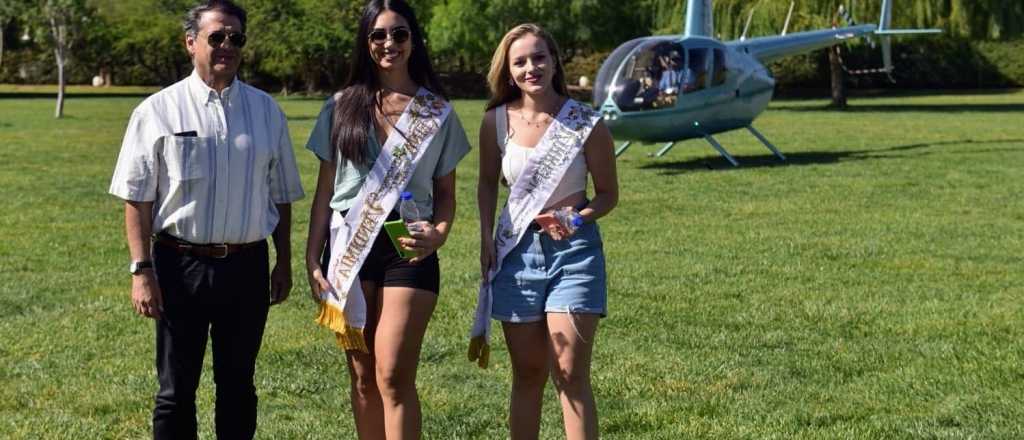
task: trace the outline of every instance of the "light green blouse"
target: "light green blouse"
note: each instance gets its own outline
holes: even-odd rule
[[[468,152],[471,148],[462,125],[454,111],[451,111],[432,140],[430,145],[420,160],[406,189],[411,192],[422,215],[431,219],[433,214],[433,179],[445,176],[455,170],[458,163]],[[346,159],[338,160],[333,196],[330,203],[331,208],[337,211],[344,211],[350,208],[373,164],[382,149],[376,135],[376,130],[371,127],[366,147],[368,165],[357,165]],[[311,151],[322,160],[329,161],[335,159],[337,150],[330,142],[333,111],[335,105],[334,98],[330,97],[321,110],[306,146]]]

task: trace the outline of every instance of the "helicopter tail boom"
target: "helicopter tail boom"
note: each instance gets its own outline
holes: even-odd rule
[[[880,37],[883,62],[883,71],[890,73],[893,69],[891,50],[891,37],[898,36],[942,33],[940,29],[892,29],[892,0],[882,0],[882,11],[877,25],[870,24],[854,25],[836,28],[794,33],[787,35],[753,38],[734,41],[727,43],[736,49],[750,54],[763,63],[835,45],[852,38],[874,35]]]

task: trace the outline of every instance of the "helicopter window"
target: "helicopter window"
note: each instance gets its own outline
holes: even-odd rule
[[[687,51],[688,57],[685,67],[682,72],[682,81],[680,89],[682,93],[690,93],[702,90],[705,86],[707,74],[707,65],[709,48],[692,48]]]
[[[602,65],[597,76],[594,88],[594,106],[599,107],[605,102],[614,84],[613,81],[618,79],[614,77],[619,67],[630,52],[644,41],[646,38],[638,38],[627,42],[615,49]]]
[[[712,74],[712,86],[716,86],[724,84],[726,80],[725,53],[722,49],[713,49],[714,54]]]
[[[681,78],[678,72],[678,66],[685,65],[684,50],[678,43],[670,40],[658,39],[647,43],[631,52],[621,63],[618,74],[610,91],[612,99],[622,111],[636,111],[658,109],[674,106],[679,89]]]

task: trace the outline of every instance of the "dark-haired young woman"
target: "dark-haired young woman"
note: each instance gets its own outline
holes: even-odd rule
[[[513,374],[509,421],[512,440],[538,438],[544,385],[550,376],[559,395],[567,439],[596,439],[598,435],[597,411],[590,383],[590,364],[599,318],[607,313],[606,275],[602,241],[596,222],[617,204],[618,190],[611,134],[596,112],[568,97],[558,49],[552,37],[537,25],[525,24],[514,27],[503,37],[492,59],[488,80],[492,95],[480,131],[480,153],[478,197],[481,231],[481,290],[470,351],[471,358],[479,356],[485,365],[488,351],[486,343],[491,318],[501,321]],[[499,179],[509,183],[509,198],[499,218],[495,221]],[[552,211],[574,220],[567,225],[549,220]],[[593,199],[587,199],[588,176],[594,187]]]
[[[321,161],[316,191],[311,212],[306,258],[309,283],[321,309],[318,321],[336,332],[339,345],[346,350],[354,414],[359,438],[418,438],[421,430],[421,413],[415,382],[422,339],[438,297],[440,273],[436,251],[446,242],[455,214],[455,169],[470,147],[460,122],[443,97],[443,91],[432,68],[421,29],[410,6],[402,0],[372,0],[364,7],[356,40],[353,69],[344,87],[325,103],[307,145]],[[398,193],[410,192],[424,221],[409,237],[399,239],[404,250],[416,253],[411,259],[401,258],[382,227],[383,222],[398,219]]]

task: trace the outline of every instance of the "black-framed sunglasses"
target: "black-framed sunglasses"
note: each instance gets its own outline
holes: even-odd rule
[[[247,40],[245,34],[240,32],[232,32],[216,31],[208,34],[208,43],[213,47],[219,47],[223,44],[225,40],[229,40],[234,47],[239,48],[243,48],[245,45]]]
[[[389,34],[394,43],[399,44],[406,42],[412,34],[406,27],[398,27],[390,30],[390,32],[384,29],[375,29],[368,34],[368,37],[370,41],[376,44],[383,44],[387,39]]]

